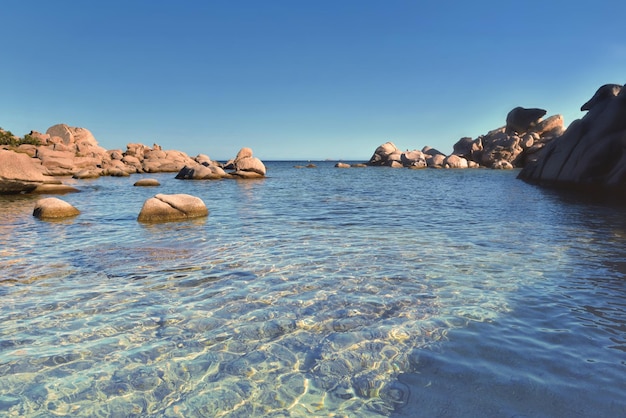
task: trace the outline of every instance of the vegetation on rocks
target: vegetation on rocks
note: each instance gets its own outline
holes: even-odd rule
[[[24,144],[37,145],[35,146],[41,145],[41,141],[37,138],[27,133],[23,138],[16,136],[10,131],[6,131],[0,128],[0,146],[5,146],[16,147]]]

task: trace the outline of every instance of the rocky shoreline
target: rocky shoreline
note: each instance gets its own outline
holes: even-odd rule
[[[442,168],[457,169],[485,167],[495,169],[524,168],[518,177],[532,183],[555,187],[618,191],[626,196],[626,90],[616,84],[608,84],[601,87],[589,101],[582,105],[581,111],[589,111],[584,118],[574,121],[565,130],[563,117],[557,114],[543,119],[547,112],[545,109],[516,107],[508,113],[505,125],[476,138],[464,137],[454,144],[452,155],[447,155],[431,147],[401,151],[390,141],[378,147],[368,162],[352,165],[341,162],[335,165],[340,168],[372,166],[402,167],[415,169],[428,168]],[[22,139],[0,129],[0,137],[6,145],[0,146],[0,194],[25,193],[66,193],[78,190],[60,183],[59,177],[70,176],[81,179],[103,176],[127,176],[137,173],[150,173],[175,172],[178,179],[202,180],[232,178],[247,179],[264,177],[267,171],[263,162],[254,156],[250,148],[241,148],[236,157],[224,164],[212,160],[204,153],[192,158],[180,150],[164,150],[156,143],[152,147],[131,142],[125,149],[107,150],[101,147],[89,130],[60,124],[50,127],[45,134],[32,131]]]
[[[29,193],[64,193],[78,190],[61,184],[59,178],[70,176],[77,179],[95,178],[102,176],[127,176],[138,173],[162,173],[167,172],[178,173],[176,179],[212,179],[233,178],[246,179],[266,176],[266,169],[262,161],[254,157],[251,148],[241,148],[236,157],[224,164],[211,160],[207,155],[201,154],[192,158],[182,151],[166,150],[155,144],[151,147],[142,144],[132,143],[128,144],[126,150],[107,150],[99,146],[95,138],[88,129],[59,124],[51,127],[44,134],[34,131],[27,135],[29,141],[23,141],[18,137],[12,137],[14,145],[5,145],[0,148],[0,194]],[[6,130],[1,132],[6,137]]]

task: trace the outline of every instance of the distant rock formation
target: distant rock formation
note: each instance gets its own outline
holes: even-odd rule
[[[177,179],[206,180],[229,178],[250,179],[266,177],[266,168],[261,160],[253,156],[253,151],[249,148],[242,148],[234,159],[227,162],[223,167],[213,162],[208,158],[196,159],[203,162],[195,162],[185,166],[180,170],[176,176]],[[234,170],[227,173],[225,170]]]
[[[486,167],[498,169],[507,169],[524,166],[544,146],[564,132],[564,123],[562,115],[554,115],[542,121],[542,117],[548,112],[542,109],[528,109],[517,107],[509,112],[506,119],[506,125],[491,131],[474,139],[470,137],[463,137],[453,146],[453,153],[447,156],[439,151],[426,146],[420,151],[401,151],[391,142],[386,142],[378,147],[368,162],[372,166],[379,166],[421,168],[427,167],[438,168],[467,168]]]
[[[527,164],[518,177],[528,182],[548,186],[598,192],[607,192],[616,193],[621,198],[626,197],[626,89],[616,84],[608,84],[599,88],[592,98],[581,107],[582,111],[589,111],[584,117],[571,123],[567,130],[558,138],[546,146],[539,155]]]
[[[152,147],[137,143],[128,143],[125,151],[119,149],[107,150],[99,146],[94,136],[88,129],[59,124],[51,127],[44,134],[33,130],[28,134],[29,142],[18,145],[20,138],[15,136],[10,138],[13,145],[3,145],[0,149],[0,194],[37,192],[44,193],[65,193],[77,190],[61,186],[55,177],[71,176],[77,179],[85,179],[103,176],[127,176],[137,173],[162,173],[167,172],[178,173],[177,178],[192,179],[252,178],[265,177],[266,168],[262,161],[253,156],[251,148],[242,148],[234,159],[228,163],[233,172],[227,173],[219,162],[212,161],[205,153],[193,158],[181,151],[164,149],[155,143]],[[4,137],[11,136],[5,131],[1,131]],[[53,185],[43,187],[49,183]]]

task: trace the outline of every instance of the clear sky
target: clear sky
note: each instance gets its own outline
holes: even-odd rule
[[[279,0],[162,1],[158,0],[57,1],[3,0],[2,5],[0,126],[20,135],[61,123],[89,129],[106,149],[125,149],[127,143],[159,144],[165,149],[177,149],[194,156],[201,152],[216,160],[232,158],[241,147],[251,147],[259,159],[325,159],[368,160],[378,145],[390,140],[402,149],[420,149],[427,144],[449,155],[455,142],[463,136],[476,137],[503,125],[507,113],[516,106],[545,108],[549,114],[564,114],[566,124],[584,115],[578,109],[604,83],[626,84],[626,1],[521,1]]]

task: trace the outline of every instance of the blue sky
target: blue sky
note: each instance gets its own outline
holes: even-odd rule
[[[367,160],[378,145],[391,140],[401,149],[420,149],[427,144],[449,154],[455,141],[464,136],[476,137],[503,125],[507,112],[517,106],[546,108],[548,115],[563,114],[567,124],[584,115],[578,109],[603,83],[626,83],[626,1],[603,1],[581,4],[566,1],[445,1],[429,2],[389,0],[243,1],[52,1],[6,0],[2,2],[3,34],[0,38],[2,95],[0,102],[0,126],[20,135],[61,123],[90,129],[102,147],[123,150],[129,142],[158,143],[165,149],[177,149],[192,155],[203,153],[215,159],[231,159],[241,147],[249,146],[260,159],[326,159]]]

